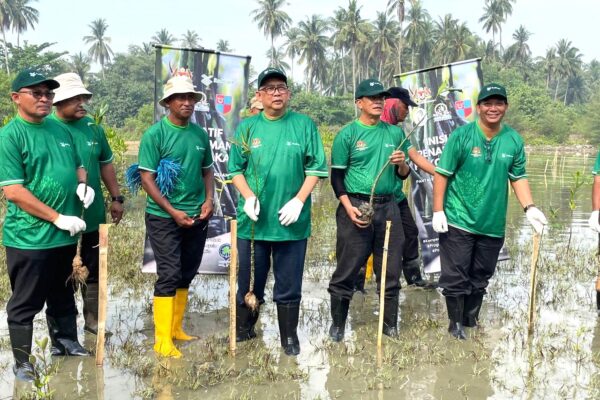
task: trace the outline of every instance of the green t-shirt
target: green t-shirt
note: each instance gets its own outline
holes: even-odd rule
[[[255,225],[254,240],[278,241],[301,240],[310,236],[311,197],[307,198],[298,220],[289,226],[283,226],[279,221],[279,210],[298,193],[307,176],[315,176],[323,178],[328,176],[326,161],[322,142],[316,126],[310,118],[304,115],[289,111],[279,119],[269,120],[261,113],[242,121],[238,127],[231,147],[228,167],[230,178],[243,173],[248,184],[259,200],[260,204],[259,218]],[[245,239],[251,239],[252,222],[243,210],[245,200],[240,196],[237,212],[238,224],[238,237]]]
[[[87,183],[95,192],[95,197],[93,202],[88,209],[84,210],[84,219],[86,223],[86,232],[90,232],[98,230],[100,224],[105,223],[106,219],[104,201],[102,194],[101,181],[101,165],[111,163],[113,159],[113,154],[106,138],[105,133],[102,127],[95,124],[92,118],[86,116],[78,120],[70,121],[61,120],[54,112],[48,117],[65,125],[69,130],[72,136],[78,154],[87,172]]]
[[[76,169],[82,165],[69,132],[64,126],[53,120],[46,118],[39,124],[27,122],[18,115],[0,130],[0,187],[20,184],[27,189],[39,200],[63,215],[81,216],[82,204],[76,194],[78,182]],[[33,216],[24,211],[9,200],[3,231],[3,245],[23,249],[46,249],[70,245],[77,242],[77,236],[71,237],[69,232],[55,227],[52,223]]]
[[[347,193],[355,193],[370,195],[372,185],[378,173],[394,151],[406,137],[401,128],[381,121],[377,125],[370,126],[363,124],[358,119],[343,128],[335,137],[332,148],[332,168],[346,169],[344,182]],[[396,167],[390,163],[383,173],[375,189],[375,195],[389,195],[396,194],[397,189],[402,190],[402,181],[395,173]],[[407,154],[412,145],[407,139],[401,149]]]
[[[516,131],[506,125],[502,125],[501,131],[488,142],[476,121],[456,129],[450,136],[435,171],[449,178],[444,203],[444,210],[448,220],[448,224],[472,233],[504,238],[508,197],[508,180],[515,181],[526,177],[526,157],[522,138]]]
[[[168,159],[179,164],[181,168],[177,183],[173,191],[167,198],[170,203],[175,209],[186,212],[190,217],[200,215],[201,207],[205,200],[205,187],[203,177],[203,170],[212,167],[213,161],[209,138],[207,132],[198,125],[190,123],[185,127],[174,125],[167,117],[163,117],[160,121],[151,126],[142,136],[139,151],[139,169],[156,173],[161,159]],[[152,198],[148,195],[146,211],[150,214],[166,218],[171,218],[169,214],[156,204]]]
[[[600,152],[599,152],[596,159],[592,172],[593,175],[600,175]]]

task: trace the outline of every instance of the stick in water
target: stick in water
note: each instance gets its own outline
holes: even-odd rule
[[[534,329],[535,315],[536,288],[537,266],[540,250],[541,234],[534,233],[533,238],[533,246],[531,262],[530,286],[529,299],[528,326],[528,334],[531,335]]]
[[[597,313],[599,317],[600,315],[600,263],[597,259],[598,269],[598,273],[595,288],[596,286],[596,293]],[[598,250],[597,257],[599,257],[600,259],[600,233],[598,236]]]
[[[380,285],[380,298],[379,319],[377,337],[377,359],[378,367],[382,367],[382,341],[384,317],[385,295],[386,280],[387,266],[388,246],[391,226],[391,221],[386,221],[386,229],[384,241],[382,261]]]
[[[236,294],[237,272],[237,220],[233,219],[230,224],[231,246],[229,274],[229,302],[230,310],[229,314],[230,318],[229,331],[229,347],[231,355],[235,357],[236,347]]]
[[[108,254],[108,231],[111,224],[100,224],[99,231],[99,272],[98,311],[98,322],[96,348],[96,366],[103,366],[105,337],[105,329],[107,309],[107,276]]]

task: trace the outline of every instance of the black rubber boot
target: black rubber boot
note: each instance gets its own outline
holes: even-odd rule
[[[13,371],[17,380],[29,382],[33,381],[35,376],[34,368],[29,359],[31,352],[33,333],[33,325],[23,325],[9,324],[9,335],[15,363],[13,367]]]
[[[89,352],[78,342],[77,334],[76,315],[65,316],[57,318],[46,315],[50,338],[51,340],[51,354],[54,356],[88,356]]]
[[[363,266],[359,271],[354,286],[354,292],[358,291],[364,294],[366,293],[365,287],[366,273],[366,266]]]
[[[482,304],[484,293],[473,293],[465,297],[464,304],[463,322],[463,326],[468,327],[476,327],[478,324],[479,314]]]
[[[83,301],[83,314],[85,323],[84,326],[84,330],[93,334],[97,334],[98,326],[98,283],[89,283],[82,286],[81,289]]]
[[[451,335],[458,339],[465,340],[466,338],[462,322],[463,321],[464,303],[464,296],[455,296],[457,297],[446,296],[446,303],[447,307],[448,315],[450,321],[448,330]]]
[[[300,346],[297,334],[297,328],[299,316],[299,304],[278,304],[277,307],[278,319],[280,334],[281,344],[286,355],[298,355],[300,352]]]
[[[390,337],[394,338],[398,338],[398,330],[397,326],[398,316],[398,305],[399,301],[397,296],[392,298],[386,298],[384,303],[383,330],[383,334]]]
[[[255,338],[256,334],[254,328],[259,316],[259,310],[253,312],[246,307],[241,305],[237,305],[236,312],[236,342],[241,342],[249,340]]]
[[[418,258],[412,260],[404,261],[403,264],[402,270],[407,283],[407,285],[415,285],[415,286],[427,289],[435,289],[438,285],[430,283],[423,279],[420,270],[420,262]]]
[[[332,324],[329,331],[329,335],[331,339],[335,342],[339,342],[343,340],[345,331],[345,325],[348,313],[349,308],[350,300],[335,296],[331,295],[331,308]]]

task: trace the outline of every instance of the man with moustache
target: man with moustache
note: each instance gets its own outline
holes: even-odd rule
[[[77,216],[81,214],[81,202],[86,209],[94,201],[94,189],[85,186],[86,174],[68,130],[56,121],[45,117],[50,114],[55,90],[60,84],[31,68],[20,72],[13,81],[11,97],[17,108],[17,114],[0,132],[0,185],[9,203],[3,229],[3,244],[6,248],[6,260],[12,293],[7,305],[8,329],[15,362],[13,370],[18,380],[30,381],[34,379],[34,370],[30,360],[34,316],[46,306],[46,316],[53,340],[52,355],[84,356],[89,354],[77,341],[76,310],[73,285],[68,280],[72,270],[72,261],[76,252],[77,234],[87,228],[85,222]]]

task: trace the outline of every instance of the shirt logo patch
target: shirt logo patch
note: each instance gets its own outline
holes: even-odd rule
[[[198,145],[195,146],[195,147],[197,151],[204,150],[204,148]]]
[[[262,144],[260,138],[253,138],[251,142],[251,148],[257,148],[261,146]]]
[[[514,158],[514,156],[510,154],[502,153],[501,156],[503,158]]]
[[[368,147],[367,143],[361,140],[360,140],[356,142],[356,149],[359,151],[363,151],[367,149]]]
[[[395,148],[395,145],[393,144],[388,143],[384,144],[385,149],[386,148],[390,148],[389,147]]]
[[[90,147],[96,145],[98,145],[98,142],[92,141],[87,141],[87,145]]]
[[[59,142],[59,145],[64,148],[66,147],[70,147],[70,144],[68,143],[63,142]]]
[[[299,143],[287,141],[286,144],[288,146],[300,146],[300,144]]]
[[[481,157],[481,149],[479,147],[475,146],[476,147],[473,147],[471,154],[472,156],[478,158],[476,157]]]

